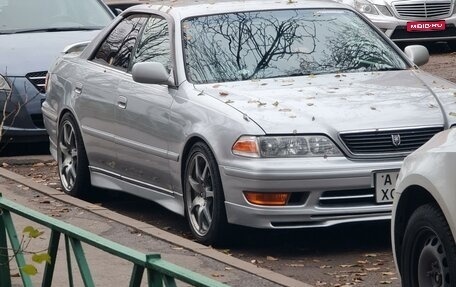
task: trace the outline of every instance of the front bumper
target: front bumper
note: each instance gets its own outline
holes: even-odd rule
[[[423,19],[419,18],[415,19],[399,19],[395,17],[380,15],[366,15],[370,20],[392,40],[395,42],[430,42],[445,41],[456,40],[456,17],[455,15],[445,18],[429,19],[425,18]],[[436,21],[438,20],[445,20],[446,24],[445,30],[441,31],[415,32],[407,32],[407,23],[413,21],[423,22],[430,21]]]
[[[269,160],[264,159],[254,160],[249,164],[228,166],[224,165],[220,166],[220,170],[225,196],[225,204],[228,221],[234,224],[260,228],[297,228],[330,226],[341,223],[377,220],[386,220],[391,218],[391,204],[377,204],[375,198],[374,173],[381,171],[398,171],[401,165],[402,160],[384,161],[352,161],[345,158],[332,158],[326,159],[305,159]],[[298,195],[296,201],[285,206],[274,207],[254,205],[248,202],[243,195],[243,191],[266,192],[291,192]]]
[[[47,142],[47,133],[44,127],[43,119],[41,111],[41,105],[45,98],[45,95],[39,91],[26,77],[9,77],[8,79],[12,86],[11,94],[7,96],[6,92],[0,92],[0,105],[2,112],[5,110],[6,115],[2,132],[1,142],[6,143],[14,143]]]

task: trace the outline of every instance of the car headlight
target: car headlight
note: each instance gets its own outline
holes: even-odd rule
[[[243,136],[238,139],[233,146],[232,151],[234,154],[242,156],[258,158],[283,158],[306,157],[333,157],[344,156],[338,148],[328,137],[316,135],[314,136],[261,136],[257,137],[253,136]]]
[[[8,94],[11,90],[11,87],[7,80],[2,76],[0,74],[0,91],[6,91]]]
[[[379,14],[374,4],[366,0],[355,0],[354,3],[354,7],[359,11],[362,13],[367,14],[377,15]]]

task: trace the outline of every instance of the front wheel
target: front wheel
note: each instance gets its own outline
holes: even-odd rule
[[[402,283],[404,287],[435,287],[440,286],[445,287],[456,286],[456,249],[454,239],[449,228],[448,224],[439,208],[432,204],[428,204],[420,207],[413,213],[407,225],[401,249],[401,271]]]
[[[219,242],[223,234],[226,230],[227,224],[223,190],[217,163],[213,155],[208,146],[201,142],[195,144],[191,149],[186,161],[183,184],[184,192],[185,214],[192,232],[197,241],[206,244],[213,244]]]
[[[90,179],[87,156],[80,131],[73,116],[67,112],[62,118],[59,125],[57,150],[58,154],[58,170],[61,184],[64,192],[73,196],[82,197],[87,194],[87,193],[90,188]]]

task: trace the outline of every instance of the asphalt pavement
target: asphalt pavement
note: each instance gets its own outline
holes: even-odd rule
[[[32,209],[59,219],[123,245],[145,253],[160,253],[163,259],[232,286],[311,286],[307,284],[233,257],[216,250],[209,246],[205,246],[162,230],[154,226],[116,213],[101,206],[77,199],[54,189],[35,182],[33,180],[0,168],[0,191],[4,197]],[[130,278],[132,267],[130,263],[87,245],[84,250],[97,286],[127,286]],[[57,266],[53,286],[68,286],[68,280],[64,250],[60,250],[57,257]],[[28,248],[31,252],[44,249],[47,245],[50,231],[43,228],[44,234],[39,238],[32,241]],[[16,229],[19,234],[24,226],[31,225],[40,229],[41,227],[22,218],[14,216]],[[30,163],[34,161],[41,162],[46,160],[50,156],[30,156],[26,158],[18,158],[14,160]],[[14,286],[22,286],[14,261],[12,261],[12,278]],[[73,264],[75,279],[75,286],[83,286],[76,264]],[[33,278],[34,284],[39,285],[41,280],[42,268]],[[65,248],[61,245],[59,249]]]

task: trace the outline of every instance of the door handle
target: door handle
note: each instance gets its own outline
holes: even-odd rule
[[[126,109],[127,105],[127,98],[123,96],[119,96],[118,99],[117,104],[118,108],[125,109]]]
[[[81,83],[77,83],[74,89],[74,92],[79,95],[82,93],[82,85]]]

